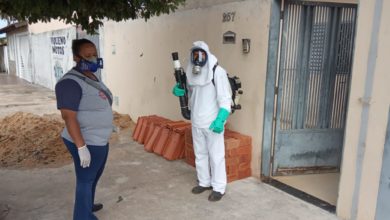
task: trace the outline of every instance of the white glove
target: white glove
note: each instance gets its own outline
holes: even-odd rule
[[[80,166],[84,168],[89,167],[90,165],[91,160],[91,156],[89,151],[86,145],[83,146],[79,148],[78,149],[78,153],[80,160]]]

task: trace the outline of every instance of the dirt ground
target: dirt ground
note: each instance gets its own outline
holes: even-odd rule
[[[41,116],[30,113],[18,112],[0,120],[0,167],[13,168],[22,168],[26,169],[33,168],[41,168],[58,167],[71,163],[71,157],[64,145],[62,140],[60,134],[64,127],[64,123],[59,114],[45,114]],[[114,111],[114,124],[116,128],[121,130],[129,128],[134,128],[134,123],[128,115],[120,114]]]

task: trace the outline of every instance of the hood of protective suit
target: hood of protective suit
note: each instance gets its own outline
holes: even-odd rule
[[[207,63],[201,68],[201,72],[197,75],[192,73],[192,70],[194,65],[191,61],[191,57],[190,55],[189,62],[189,63],[186,70],[187,80],[189,85],[194,86],[202,86],[207,84],[211,82],[213,77],[213,68],[216,63],[217,63],[217,59],[214,55],[210,53],[208,45],[205,42],[201,41],[197,41],[193,43],[193,47],[191,48],[190,53],[191,55],[191,51],[196,48],[200,48],[206,51],[208,59],[207,58]]]

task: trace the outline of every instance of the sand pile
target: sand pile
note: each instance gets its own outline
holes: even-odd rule
[[[58,167],[72,162],[71,157],[60,136],[62,130],[64,126],[64,123],[59,114],[53,114],[40,116],[29,113],[18,112],[10,116],[0,119],[0,167],[25,168],[54,167]],[[114,111],[114,125],[121,130],[129,128],[132,129],[135,125],[129,116],[125,114],[120,114]]]
[[[64,165],[72,161],[70,155],[64,146],[60,134],[64,126],[64,124],[58,114],[40,116],[29,113],[18,112],[10,116],[6,117],[0,121],[0,167],[19,167],[32,168],[46,166],[52,167]]]
[[[135,124],[131,119],[129,115],[125,114],[120,114],[116,112],[114,112],[114,122],[113,122],[115,126],[120,128],[120,130],[127,129],[127,128],[131,128],[136,125]]]

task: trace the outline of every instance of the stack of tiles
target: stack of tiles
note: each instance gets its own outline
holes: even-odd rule
[[[136,127],[133,134],[133,139],[139,143],[144,145],[144,149],[148,152],[153,152],[157,154],[162,156],[168,160],[172,160],[183,159],[185,155],[184,153],[185,151],[184,136],[186,129],[189,129],[191,125],[190,123],[182,121],[172,121],[168,119],[154,115],[148,116],[139,117]]]

